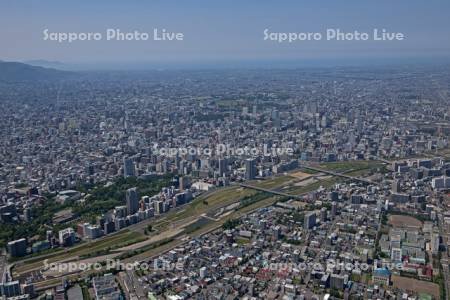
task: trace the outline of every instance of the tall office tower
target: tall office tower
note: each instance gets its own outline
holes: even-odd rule
[[[400,248],[392,248],[391,251],[391,259],[392,261],[397,263],[398,262],[402,262],[402,249]]]
[[[392,192],[397,193],[399,193],[401,190],[400,180],[396,179],[395,178],[392,184]]]
[[[337,203],[333,201],[332,203],[331,210],[331,218],[334,219],[335,215],[336,217],[337,211]]]
[[[321,122],[321,127],[324,128],[328,127],[329,123],[329,118],[328,120],[327,116],[323,115],[320,122]]]
[[[357,131],[360,132],[362,131],[364,126],[364,122],[361,116],[358,116],[356,120],[355,121],[355,126]]]
[[[164,201],[158,200],[154,202],[154,206],[155,214],[159,215],[163,213],[164,213],[164,204],[163,206]]]
[[[275,109],[276,110],[273,110],[271,115],[274,127],[280,127],[281,125],[281,119],[280,121],[279,111]]]
[[[310,102],[308,106],[308,112],[312,114],[313,114],[317,113],[318,109],[317,104],[317,102]]]
[[[180,191],[184,191],[184,190],[188,185],[188,178],[183,176],[180,176],[179,179],[179,187]]]
[[[189,173],[188,164],[189,166],[188,161],[187,161],[183,159],[183,160],[180,161],[180,167],[179,165],[180,174],[185,175],[187,175]]]
[[[63,230],[60,230],[58,233],[59,241],[60,245],[65,246],[70,246],[74,244],[75,242],[75,231],[73,230],[74,229],[70,227]]]
[[[433,233],[430,235],[431,239],[431,249],[433,254],[437,254],[439,252],[440,242],[440,237],[438,233]]]
[[[219,167],[219,176],[221,176],[221,177],[227,174],[228,172],[228,168],[227,170],[228,164],[228,160],[226,158],[222,158],[218,160]]]
[[[246,168],[245,179],[250,180],[255,178],[256,176],[256,160],[254,159],[247,159],[245,163]]]
[[[316,224],[316,216],[315,212],[310,212],[306,214],[305,213],[304,222],[304,229],[308,230],[309,229],[313,228]]]
[[[26,239],[23,238],[18,240],[8,242],[7,246],[7,250],[11,257],[17,257],[24,256],[26,255],[26,251],[27,245]]]
[[[324,206],[321,210],[320,214],[321,222],[326,222],[327,218],[327,210]]]
[[[124,157],[123,160],[123,166],[124,174],[124,178],[136,176],[136,173],[134,164],[132,159],[130,158]]]
[[[137,212],[139,207],[139,199],[138,195],[137,188],[131,188],[126,191],[126,199],[127,211],[128,215],[131,215]]]

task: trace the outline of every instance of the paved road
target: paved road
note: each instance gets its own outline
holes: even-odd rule
[[[268,189],[263,188],[251,185],[245,184],[240,184],[241,187],[252,189],[269,193],[280,196],[294,198],[301,199],[301,195],[295,195],[289,194],[274,190]]]
[[[378,183],[372,181],[367,179],[361,178],[343,174],[318,168],[307,165],[301,165],[301,168],[308,169],[319,172],[335,176],[341,177],[355,181],[356,181],[371,185],[377,185]]]

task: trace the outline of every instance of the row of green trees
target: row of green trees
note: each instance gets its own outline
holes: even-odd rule
[[[148,179],[144,179],[132,177],[126,178],[118,178],[113,184],[106,186],[102,184],[94,186],[79,186],[77,190],[90,194],[90,197],[83,203],[75,201],[67,201],[64,203],[57,202],[54,195],[44,195],[44,202],[31,208],[31,221],[27,222],[13,223],[0,223],[0,247],[5,247],[8,241],[24,238],[30,238],[38,235],[40,239],[44,239],[47,230],[52,230],[56,232],[64,227],[70,226],[70,224],[58,225],[53,225],[53,218],[56,212],[66,209],[71,208],[73,213],[77,215],[80,219],[91,222],[95,222],[96,217],[109,211],[116,206],[125,205],[125,196],[126,190],[133,187],[137,187],[140,195],[147,195],[151,196],[158,193],[163,188],[171,185],[172,176],[170,174],[162,176],[155,176]]]

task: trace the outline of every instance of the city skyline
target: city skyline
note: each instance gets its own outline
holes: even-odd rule
[[[0,1],[0,242],[0,300],[379,300],[450,300],[450,35],[449,0],[315,1],[307,0],[259,1],[156,0],[152,1],[87,1],[34,0],[26,1]]]

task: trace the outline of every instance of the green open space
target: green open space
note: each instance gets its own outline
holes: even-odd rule
[[[291,176],[287,175],[279,175],[281,176],[277,176],[270,179],[252,182],[250,182],[247,184],[255,186],[260,188],[271,189],[277,188],[290,182],[296,179]]]
[[[385,165],[384,164],[378,161],[370,161],[362,160],[360,161],[356,160],[354,161],[350,161],[334,162],[322,164],[319,165],[319,168],[330,171],[342,172],[353,171],[369,169],[376,168],[381,168]]]
[[[106,250],[108,251],[119,248],[132,243],[136,243],[143,240],[144,236],[138,233],[127,230],[122,231],[117,233],[91,242],[82,243],[76,246],[44,256],[35,257],[27,260],[17,262],[13,270],[14,273],[21,274],[42,266],[44,262],[44,259],[48,259],[48,263],[60,261],[71,258],[74,258],[87,255],[93,253]]]

